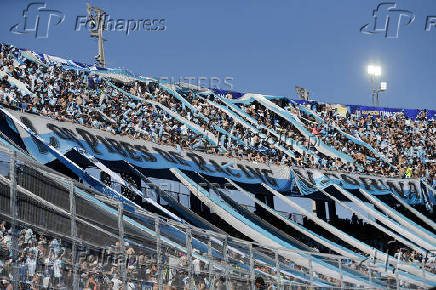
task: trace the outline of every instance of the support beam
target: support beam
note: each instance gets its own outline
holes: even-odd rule
[[[121,268],[121,273],[123,289],[126,290],[127,288],[127,278],[126,263],[127,265],[126,253],[124,237],[124,232],[123,211],[123,203],[119,201],[118,206],[118,218],[119,238],[120,248]]]
[[[77,238],[77,234],[76,213],[76,207],[75,190],[74,181],[70,180],[69,188],[70,206],[70,213],[71,227],[72,249],[72,270],[73,280],[72,289],[74,290],[78,290],[79,288],[78,266],[77,253],[77,246],[76,242]]]
[[[160,222],[159,217],[156,213],[155,216],[155,223],[156,243],[157,262],[158,288],[160,290],[164,289],[163,288],[163,274],[162,263],[161,248],[160,229]]]
[[[315,200],[315,208],[317,217],[323,220],[326,220],[326,214],[325,205],[325,201],[321,200]]]
[[[335,221],[337,220],[336,207],[336,203],[333,201],[328,201],[328,205],[329,219],[333,221]]]
[[[250,289],[253,290],[255,289],[255,280],[254,263],[253,246],[253,245],[251,242],[249,245],[249,258],[250,276]]]
[[[186,245],[185,243],[187,253],[188,265],[187,264],[188,270],[189,284],[189,289],[193,289],[194,288],[193,277],[193,273],[192,254],[192,235],[191,228],[188,226],[187,225],[186,232]]]
[[[11,225],[12,239],[11,243],[12,265],[12,273],[13,279],[12,281],[13,289],[18,289],[19,281],[17,263],[18,258],[17,252],[18,248],[17,225],[18,212],[17,199],[17,194],[16,171],[16,152],[12,151],[10,158],[10,169],[9,173],[10,181],[10,208],[12,220],[11,221]]]

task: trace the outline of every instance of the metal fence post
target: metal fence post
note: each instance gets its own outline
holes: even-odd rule
[[[341,289],[344,289],[343,277],[343,273],[342,260],[341,258],[338,259],[339,267],[339,275],[340,285]]]
[[[186,236],[186,246],[188,261],[188,269],[189,285],[189,289],[193,289],[193,273],[192,254],[192,237],[191,228],[188,226],[187,225],[185,234]]]
[[[400,260],[398,260],[396,267],[395,274],[396,284],[396,288],[399,289],[400,289],[399,273],[399,266]]]
[[[275,268],[276,273],[277,287],[277,289],[281,289],[281,283],[280,270],[279,257],[278,252],[278,248],[275,252],[275,260],[276,266],[275,264],[276,270]]]
[[[12,283],[13,285],[13,289],[18,289],[19,281],[18,282],[17,255],[18,246],[17,231],[17,218],[18,214],[17,201],[17,195],[16,188],[17,190],[16,177],[16,152],[12,151],[10,158],[10,169],[9,173],[10,181],[10,211],[12,219],[11,224],[12,239],[11,243],[12,265],[12,271],[13,279]]]
[[[163,278],[161,250],[160,228],[160,222],[159,217],[156,213],[155,216],[155,222],[156,242],[157,261],[158,279],[158,289],[161,290],[163,289]]]
[[[123,212],[123,203],[119,201],[118,206],[118,219],[119,237],[121,261],[121,273],[123,289],[127,289],[127,280],[126,263],[127,265],[126,257],[126,253],[124,237],[124,233]]]
[[[228,236],[226,235],[224,239],[223,246],[223,254],[224,262],[225,272],[224,272],[226,284],[226,289],[230,290],[229,270],[228,257]]]
[[[250,273],[250,289],[254,290],[255,288],[255,278],[254,267],[253,250],[253,245],[251,242],[249,245],[249,255]]]
[[[309,258],[309,268],[310,282],[310,286],[314,286],[313,285],[313,259],[311,255]]]
[[[426,272],[425,267],[427,256],[427,255],[424,257],[422,257],[422,268],[423,282],[423,286],[425,289],[426,285]]]
[[[74,290],[78,290],[79,288],[78,278],[77,271],[78,267],[77,266],[78,261],[77,260],[77,247],[76,243],[77,237],[76,211],[76,203],[74,189],[74,184],[73,180],[70,180],[69,192],[70,204],[70,212],[71,226],[72,248],[72,268],[73,280],[72,289]]]
[[[208,235],[208,259],[209,265],[208,269],[209,273],[209,279],[210,289],[212,289],[213,290],[215,288],[214,279],[214,263],[212,254],[211,235]]]

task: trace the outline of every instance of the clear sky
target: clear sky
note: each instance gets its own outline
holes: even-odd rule
[[[134,31],[127,36],[125,32],[111,31],[106,33],[105,52],[108,67],[123,68],[145,76],[176,78],[195,77],[220,78],[220,87],[224,89],[229,87],[223,83],[224,78],[232,78],[231,83],[235,91],[287,96],[295,94],[294,85],[309,88],[313,99],[337,103],[370,105],[370,89],[367,64],[380,64],[384,73],[381,79],[388,82],[388,91],[382,95],[382,105],[395,107],[436,109],[436,25],[429,31],[425,31],[427,16],[436,16],[436,0],[390,0],[397,3],[397,9],[409,10],[416,17],[411,24],[406,25],[407,18],[401,19],[398,39],[386,39],[384,33],[370,35],[359,32],[362,26],[373,21],[372,12],[383,1],[363,0],[340,0],[238,1],[234,0],[208,1],[201,0],[195,1],[137,1],[129,0],[117,1],[89,0],[91,4],[106,10],[112,19],[165,19],[165,31]],[[46,3],[46,9],[58,10],[65,16],[64,21],[58,25],[53,25],[58,17],[53,17],[47,38],[35,39],[35,32],[28,31],[32,25],[27,25],[27,34],[11,34],[10,29],[14,24],[23,23],[23,11],[31,1],[15,0],[1,0],[0,19],[0,41],[25,48],[91,64],[97,49],[96,39],[90,39],[88,30],[74,31],[77,16],[86,15],[86,1],[79,0],[71,1],[60,0],[40,2]],[[395,24],[395,14],[391,14],[390,25]],[[386,14],[380,13],[379,19],[386,19]],[[41,23],[47,18],[41,17]]]

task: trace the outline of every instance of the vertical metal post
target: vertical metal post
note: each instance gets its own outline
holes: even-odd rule
[[[426,279],[425,266],[425,265],[423,265],[422,275],[423,281],[423,288],[429,287],[427,285]]]
[[[275,252],[275,261],[276,265],[275,266],[277,286],[277,289],[281,289],[281,283],[280,270],[279,257],[278,252],[278,248]]]
[[[161,204],[161,199],[160,192],[157,190],[155,190],[156,196],[156,200],[158,204]]]
[[[107,15],[105,11],[104,11],[99,8],[91,6],[87,3],[88,9],[88,20],[89,20],[93,19],[95,22],[95,26],[91,32],[91,37],[95,37],[98,38],[98,54],[95,58],[98,66],[105,68],[104,43],[103,34],[103,30],[105,30],[104,23]]]
[[[18,213],[17,202],[17,197],[16,186],[17,188],[16,179],[16,152],[12,151],[10,158],[10,169],[9,173],[10,181],[10,211],[12,219],[11,223],[12,241],[11,245],[12,261],[13,289],[18,289],[19,281],[18,282],[17,255],[18,246],[17,231],[16,226]]]
[[[375,264],[377,260],[376,255],[377,257],[377,250],[378,249],[374,248],[373,255],[373,264]]]
[[[212,253],[211,236],[209,233],[208,238],[208,259],[209,265],[208,269],[209,273],[209,279],[210,289],[214,290],[215,286],[214,281],[214,263]]]
[[[373,280],[372,273],[373,275],[372,270],[371,268],[372,264],[375,264],[375,255],[374,257],[371,253],[370,258],[370,259],[368,263],[369,275],[370,283],[371,288],[372,286],[372,282]]]
[[[193,289],[193,273],[192,254],[192,235],[191,228],[188,226],[187,225],[186,232],[186,246],[188,262],[188,269],[189,285],[189,289]]]
[[[255,288],[255,278],[254,267],[253,250],[253,245],[251,242],[249,245],[249,252],[250,276],[250,289],[254,290]]]
[[[385,267],[385,271],[386,273],[387,269],[389,262],[389,251],[388,249],[386,255]]]
[[[427,259],[428,252],[427,252],[425,257],[422,257],[422,268],[423,282],[423,286],[425,289],[426,285],[426,272],[425,267]]]
[[[76,213],[76,203],[74,189],[74,184],[73,180],[70,180],[69,188],[70,208],[71,231],[72,245],[72,270],[73,280],[72,289],[74,290],[78,290],[79,288],[78,278],[77,269],[78,271],[77,262],[78,264],[77,257],[77,246],[76,242],[77,238],[77,234]]]
[[[224,276],[225,274],[226,288],[228,290],[230,290],[229,270],[228,257],[228,236],[226,235],[224,239],[223,246],[223,254],[225,271]]]
[[[400,267],[398,267],[401,260],[402,254],[402,248],[400,248],[399,253],[397,260],[397,264],[396,262],[395,269],[392,271],[395,271],[395,275],[397,290],[399,286],[398,276],[399,272],[398,274],[398,268]]]
[[[343,276],[342,261],[342,259],[340,258],[338,259],[339,267],[339,277],[341,289],[344,289]]]
[[[119,236],[120,250],[121,260],[122,258],[121,267],[121,273],[123,289],[126,290],[127,288],[127,280],[126,263],[127,265],[126,257],[126,253],[124,237],[124,233],[123,212],[123,203],[119,201],[118,206],[118,220]]]
[[[156,213],[155,216],[155,223],[156,243],[157,260],[158,280],[158,289],[161,290],[163,289],[163,278],[162,259],[161,248],[160,229],[160,222],[159,217]]]
[[[309,258],[309,268],[310,282],[310,286],[314,286],[313,285],[313,259],[311,255]]]
[[[181,184],[179,181],[178,185],[178,189],[177,198],[178,203],[180,203],[180,199],[181,189]]]
[[[400,259],[399,259],[396,266],[395,276],[396,282],[396,286],[397,290],[401,289],[400,288],[399,273],[399,267]]]
[[[105,256],[106,248],[102,248],[101,253],[101,260],[102,262],[100,263],[104,264],[105,262]]]

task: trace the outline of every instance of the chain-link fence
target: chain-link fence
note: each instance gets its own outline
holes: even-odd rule
[[[270,248],[242,240],[220,233],[205,230],[164,218],[141,209],[125,205],[48,168],[26,156],[0,147],[0,272],[0,289],[256,289],[355,288],[385,287],[396,288],[418,288],[424,285],[402,281],[398,275],[399,271],[382,272],[370,261],[351,260],[345,257],[309,252]],[[315,265],[334,270],[334,275],[320,271]],[[396,266],[392,260],[389,265]],[[291,257],[298,257],[298,262]]]

